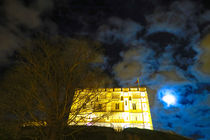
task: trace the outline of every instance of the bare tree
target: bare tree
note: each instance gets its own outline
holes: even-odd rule
[[[40,126],[42,125],[47,127],[37,127],[43,138],[54,140],[60,138],[63,130],[67,126],[67,122],[70,123],[75,121],[76,116],[85,111],[83,106],[88,102],[90,102],[95,99],[100,92],[92,92],[92,95],[83,96],[82,100],[86,103],[82,106],[78,107],[74,112],[70,112],[75,97],[74,97],[76,89],[90,88],[94,89],[104,85],[105,74],[95,64],[100,56],[101,52],[100,44],[96,42],[85,40],[67,39],[56,38],[52,39],[37,39],[29,43],[24,47],[17,51],[17,59],[14,66],[4,75],[3,81],[1,81],[1,113],[9,113],[3,117],[11,120],[15,120],[20,127],[24,124],[31,122]],[[70,120],[69,117],[70,113],[75,115]]]

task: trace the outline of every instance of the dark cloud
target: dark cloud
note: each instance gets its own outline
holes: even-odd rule
[[[56,25],[48,18],[44,18],[43,20],[42,16],[53,8],[53,1],[51,0],[37,0],[32,3],[27,1],[19,0],[4,0],[1,4],[1,8],[0,13],[2,21],[1,20],[0,27],[0,43],[1,41],[0,50],[0,65],[4,65],[9,63],[8,56],[11,56],[14,50],[21,46],[24,40],[30,39],[30,37],[33,33],[34,32],[43,31],[41,30],[46,29],[50,32],[56,33]]]

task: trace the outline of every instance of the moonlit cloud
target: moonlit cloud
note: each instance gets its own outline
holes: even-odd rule
[[[210,15],[208,10],[201,13],[202,6],[194,2],[185,0],[187,1],[173,1],[169,7],[161,7],[157,6],[153,13],[146,15],[147,26],[141,27],[142,31],[137,29],[136,26],[124,23],[132,23],[132,20],[121,22],[124,20],[116,20],[111,22],[113,26],[109,23],[110,21],[99,28],[100,40],[107,43],[113,43],[114,39],[120,41],[128,48],[120,52],[122,59],[119,63],[114,64],[113,71],[115,77],[121,86],[135,86],[136,77],[140,77],[140,85],[146,85],[148,89],[151,103],[153,122],[156,129],[166,130],[170,130],[188,137],[200,137],[200,139],[209,139],[208,132],[210,130],[209,123],[209,115],[210,107],[209,98],[210,90],[208,87],[210,83],[209,50],[210,39],[208,34],[210,25],[208,24]],[[177,100],[176,105],[169,108],[164,107],[164,103],[158,99],[158,91],[162,89],[164,85],[174,89]],[[200,29],[200,25],[206,23],[201,32]],[[140,32],[137,38],[137,31]],[[139,25],[136,21],[134,25]]]
[[[154,13],[150,15],[146,16],[146,18],[149,24],[147,35],[154,34],[152,33],[159,32],[168,32],[174,34],[179,37],[185,37],[190,34],[192,36],[194,32],[194,34],[198,31],[198,27],[196,25],[197,20],[195,17],[196,12],[201,8],[194,3],[190,1],[174,1],[176,2],[172,3],[168,10],[162,9],[164,8],[159,8],[155,9]]]
[[[142,68],[141,63],[139,60],[141,60],[141,53],[145,53],[144,51],[144,47],[142,46],[137,46],[139,47],[135,47],[123,53],[121,53],[122,58],[123,56],[123,61],[119,62],[118,64],[114,65],[113,69],[113,73],[117,76],[116,77],[119,81],[119,83],[124,82],[127,86],[132,84],[130,83],[132,80],[136,80],[136,77],[138,77],[141,73]],[[133,79],[134,77],[135,79]]]
[[[143,26],[129,19],[123,20],[119,18],[115,17],[112,17],[108,19],[108,24],[104,25],[101,25],[98,29],[98,33],[97,35],[99,40],[103,42],[109,43],[113,43],[116,41],[121,41],[126,44],[136,44],[137,42],[137,40],[136,35],[143,30]]]
[[[199,21],[202,25],[202,23],[210,22],[210,10],[205,11],[202,15],[201,13],[201,16],[199,17]]]
[[[9,56],[11,56],[11,49],[13,50],[18,46],[19,38],[17,37],[9,31],[1,26],[0,27],[0,34],[1,32],[0,37],[1,44],[0,47],[0,65],[3,65],[7,63],[8,62],[6,58]]]
[[[4,9],[6,13],[7,19],[8,17],[9,22],[14,25],[23,24],[28,27],[30,28],[34,28],[40,25],[41,23],[41,21],[39,17],[39,12],[34,9],[27,7],[24,6],[21,2],[17,0],[15,1],[11,0],[7,0],[5,4],[5,8]]]
[[[200,46],[201,46],[201,51],[200,62],[199,66],[198,66],[201,71],[209,75],[210,73],[210,54],[209,56],[210,52],[210,34],[205,35],[203,38],[202,38]]]
[[[202,139],[210,139],[209,135],[206,135],[210,128],[209,123],[210,101],[209,103],[210,97],[210,89],[206,90],[203,90],[210,85],[210,84],[205,84],[199,83],[195,85],[188,83],[183,83],[181,84],[171,85],[163,87],[160,90],[169,88],[170,90],[174,90],[175,94],[178,98],[176,107],[171,106],[171,108],[166,107],[165,109],[162,104],[158,101],[156,99],[155,105],[152,109],[152,113],[156,114],[154,119],[153,117],[153,120],[154,126],[158,128],[159,129],[165,129],[174,131],[186,136],[191,137],[198,132],[199,132],[199,137]]]
[[[134,61],[130,62],[127,62],[127,64],[124,60],[124,62],[120,63],[114,67],[114,71],[116,72],[116,75],[118,78],[119,76],[122,81],[129,80],[133,80],[129,78],[136,77],[139,75],[141,68],[140,70],[140,65],[139,63]]]
[[[165,13],[164,11],[156,11],[155,14],[154,14],[147,16],[147,20],[149,24],[149,26],[147,34],[148,35],[152,34],[156,32],[169,32],[182,37],[185,36],[184,31],[183,33],[185,21],[184,17],[179,17],[176,13],[168,12]]]

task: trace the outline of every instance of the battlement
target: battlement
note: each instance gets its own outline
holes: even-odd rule
[[[103,88],[91,89],[85,88],[87,89],[79,89],[80,91],[85,92],[91,91],[106,92],[123,92],[136,91],[145,92],[146,91],[146,87],[141,87],[139,88]]]

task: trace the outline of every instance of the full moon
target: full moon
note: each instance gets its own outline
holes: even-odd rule
[[[162,98],[162,99],[166,104],[167,102],[167,106],[174,105],[176,104],[176,97],[173,95],[169,93],[166,93]]]

